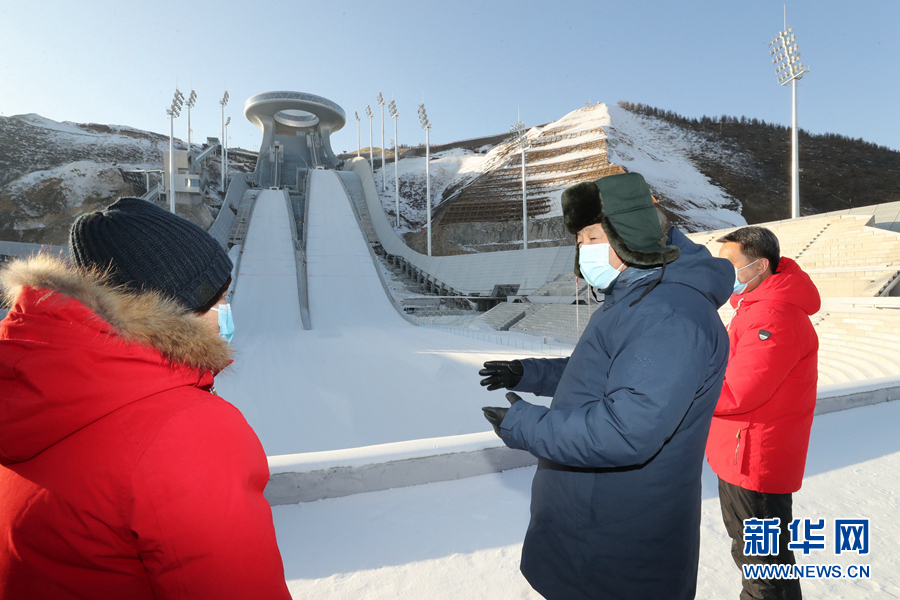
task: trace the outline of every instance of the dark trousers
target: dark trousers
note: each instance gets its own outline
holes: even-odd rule
[[[732,540],[731,555],[740,570],[744,564],[795,564],[793,552],[787,548],[790,538],[788,526],[792,520],[792,494],[773,494],[753,491],[726,482],[719,478],[719,497],[724,523],[729,536]],[[776,517],[780,518],[779,554],[775,555],[759,556],[745,556],[743,535],[744,529],[743,520],[752,518],[769,519]],[[783,579],[745,579],[742,572],[742,589],[740,600],[800,600],[802,596],[799,580]]]

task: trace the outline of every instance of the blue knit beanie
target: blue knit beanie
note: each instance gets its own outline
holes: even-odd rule
[[[197,310],[212,301],[231,276],[232,262],[220,244],[201,227],[150,202],[137,198],[122,198],[102,211],[81,215],[72,225],[69,236],[70,256],[78,268],[109,268],[112,281],[135,290],[154,290],[178,301],[189,310]]]

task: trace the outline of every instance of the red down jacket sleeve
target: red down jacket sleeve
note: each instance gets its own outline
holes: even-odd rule
[[[133,476],[134,498],[132,522],[141,555],[156,597],[168,599],[207,599],[248,598],[289,599],[281,558],[276,542],[271,510],[262,493],[269,475],[265,454],[255,434],[237,409],[211,395],[210,401],[193,404],[172,415],[149,444]]]
[[[770,400],[797,364],[809,351],[800,330],[797,315],[788,315],[777,309],[751,307],[740,321],[737,329],[730,332],[730,355],[722,390],[714,416],[738,415],[754,411]],[[808,321],[806,315],[798,315]]]

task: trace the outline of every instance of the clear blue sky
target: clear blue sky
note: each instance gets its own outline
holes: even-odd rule
[[[243,101],[257,93],[281,90],[309,92],[329,98],[344,107],[349,123],[332,137],[334,150],[356,150],[355,110],[361,114],[363,147],[369,143],[365,104],[374,106],[375,146],[380,145],[380,113],[374,99],[379,91],[397,100],[400,143],[415,144],[425,141],[415,110],[424,99],[433,126],[431,140],[438,143],[504,132],[517,120],[517,109],[528,126],[554,120],[588,102],[638,101],[693,117],[728,114],[790,125],[791,91],[778,85],[766,45],[783,26],[783,2],[767,0],[748,2],[593,1],[519,2],[505,0],[283,1],[247,1],[141,2],[94,0],[87,3],[3,0],[0,4],[0,111],[4,116],[32,112],[58,121],[116,123],[168,134],[167,109],[177,84],[184,93],[196,89],[199,101],[191,116],[194,140],[220,135],[220,97],[229,90],[230,144],[256,150],[260,131],[243,117]],[[804,63],[812,67],[799,88],[800,127],[814,133],[834,132],[900,149],[900,119],[898,115],[900,43],[900,0],[801,0],[787,5],[787,24],[793,26]],[[187,137],[185,113],[175,123],[176,137]],[[393,123],[387,115],[387,138],[393,138]]]

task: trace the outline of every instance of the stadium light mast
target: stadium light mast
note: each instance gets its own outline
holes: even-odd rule
[[[809,67],[804,67],[800,59],[800,53],[791,27],[786,27],[785,31],[780,31],[777,37],[770,42],[770,53],[779,83],[784,86],[790,83],[792,87],[792,173],[791,196],[791,218],[799,218],[799,161],[798,138],[797,105],[797,82],[809,71]]]
[[[425,108],[424,101],[419,107],[418,112],[421,125],[425,132],[426,140],[426,212],[427,234],[427,255],[432,256],[431,207],[430,178],[429,166],[430,160],[430,145],[429,134],[431,127]]]
[[[397,216],[397,227],[400,228],[399,190],[399,185],[398,162],[399,154],[398,149],[399,145],[398,140],[397,126],[399,114],[394,100],[392,99],[389,104],[389,108],[390,114],[394,121],[395,136],[394,140],[395,186],[395,205]]]
[[[226,174],[227,174],[228,158],[227,142],[228,138],[227,131],[228,126],[231,120],[231,117],[228,117],[224,124],[224,137],[223,150],[225,170]],[[227,187],[227,176],[224,179]]]
[[[197,97],[196,92],[192,90],[185,104],[187,108],[187,147],[188,153],[190,153],[191,147],[191,133],[190,116],[191,108],[195,107],[195,102]]]
[[[224,136],[225,138],[225,125],[224,108],[227,104],[229,99],[229,95],[227,91],[225,91],[223,97],[220,101],[221,111],[222,135],[222,169],[221,179],[222,185],[221,189],[223,194],[227,193],[225,180],[226,174],[226,150]]]
[[[385,182],[385,140],[384,117],[384,111],[385,101],[380,91],[377,96],[377,101],[381,109],[382,141],[381,148],[382,170],[382,192],[384,192],[386,183]]]
[[[372,122],[373,114],[369,105],[367,103],[366,108],[366,113],[369,120],[370,130],[370,143],[369,147],[370,151],[370,167],[374,173],[373,147],[373,139]]]
[[[515,142],[519,144],[522,152],[522,192],[523,214],[523,249],[528,249],[528,231],[527,210],[526,187],[526,147],[528,144],[524,122],[519,121],[510,128],[515,137]]]
[[[360,118],[357,111],[355,110],[354,115],[357,122],[357,138],[358,144],[357,157],[360,157],[361,153],[360,134]]]
[[[177,88],[170,108],[166,110],[166,114],[169,116],[170,122],[169,164],[170,175],[169,182],[169,189],[167,193],[169,200],[170,209],[173,214],[176,214],[175,201],[175,184],[174,161],[174,133],[173,126],[174,118],[180,117],[180,111],[183,105],[184,99],[183,95]]]

